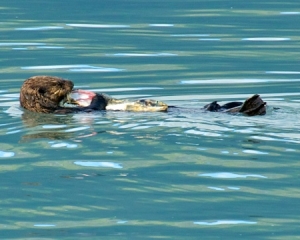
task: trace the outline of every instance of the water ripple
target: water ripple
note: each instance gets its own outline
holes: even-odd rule
[[[269,153],[265,152],[254,150],[243,150],[244,153],[253,154],[257,154],[264,155]]]
[[[40,27],[33,27],[19,28],[15,28],[15,30],[29,31],[33,31],[46,30],[51,30],[62,29],[65,27],[57,26],[44,26]]]
[[[174,56],[178,56],[178,54],[168,53],[116,53],[114,54],[104,54],[107,56],[125,57],[165,57]]]
[[[35,227],[56,227],[56,225],[54,224],[34,224]]]
[[[51,129],[64,128],[68,126],[63,124],[64,125],[53,125],[47,124],[49,125],[43,125],[42,128],[47,129]]]
[[[283,38],[277,37],[279,38],[273,37],[258,37],[254,38],[243,38],[242,41],[288,41],[292,39],[289,38]]]
[[[194,224],[201,225],[211,226],[218,225],[224,225],[241,224],[257,224],[257,222],[248,221],[238,220],[217,220],[219,221],[211,222],[194,222]]]
[[[76,65],[55,65],[37,66],[31,66],[21,67],[21,69],[26,70],[48,70],[65,69],[69,71],[80,72],[114,72],[123,71],[124,69],[113,68],[109,68],[99,67],[89,65],[77,64],[79,65],[74,64]]]
[[[2,42],[1,44],[0,42],[0,46],[39,46],[46,45],[45,43],[41,43],[27,42],[29,43],[23,42]]]
[[[266,71],[266,74],[300,74],[300,72],[298,71]],[[290,81],[288,79],[285,80]]]
[[[149,24],[150,27],[174,27],[174,24]]]
[[[96,68],[77,68],[69,69],[69,71],[76,72],[117,72],[124,71],[124,69],[112,68],[107,68],[100,67]]]
[[[99,89],[90,89],[90,91],[101,92],[117,92],[132,91],[149,90],[160,90],[164,88],[158,87],[136,87],[134,88],[115,88]],[[145,96],[151,96],[149,95],[142,95]]]
[[[268,178],[266,177],[261,175],[253,174],[236,174],[228,172],[218,172],[216,173],[211,173],[199,174],[198,176],[210,177],[215,178],[229,179],[240,178],[246,178],[250,177],[257,178]]]
[[[65,130],[64,132],[75,132],[87,129],[91,128],[88,126],[83,126],[81,127],[77,127]]]
[[[296,15],[300,14],[300,12],[280,12],[281,15]]]
[[[300,82],[300,79],[204,79],[202,80],[183,80],[179,82],[182,84],[243,84],[256,83],[279,82]],[[287,74],[300,74],[300,72],[282,72],[268,71],[270,72],[265,72],[268,73]]]
[[[65,24],[68,26],[73,27],[90,28],[128,28],[131,26],[129,25],[117,25],[101,24]]]
[[[54,142],[49,142],[51,145],[52,143],[51,147],[54,148],[64,148],[62,147],[71,148],[76,148],[79,146],[76,144],[71,144],[63,142],[59,143],[56,143],[52,144]]]
[[[207,37],[211,35],[209,34],[173,34],[169,36],[178,37]]]
[[[217,38],[201,38],[198,40],[203,41],[221,41],[221,39]]]
[[[186,131],[185,132],[185,133],[199,135],[214,137],[219,137],[223,135],[219,133],[217,133],[204,131],[194,130],[188,130]]]
[[[74,164],[77,165],[87,167],[97,167],[112,168],[116,168],[118,169],[123,168],[120,164],[112,162],[104,162],[88,161],[75,161]]]

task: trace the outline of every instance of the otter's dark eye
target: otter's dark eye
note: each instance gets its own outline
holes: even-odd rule
[[[45,90],[44,88],[39,88],[38,92],[43,95],[46,91]]]

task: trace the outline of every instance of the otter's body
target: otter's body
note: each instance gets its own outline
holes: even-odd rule
[[[74,85],[72,81],[63,79],[58,77],[46,76],[35,76],[25,80],[21,88],[20,97],[20,103],[22,107],[30,111],[42,113],[69,113],[82,111],[105,110],[130,111],[141,112],[168,111],[168,105],[162,102],[149,99],[146,99],[134,101],[115,99],[105,94],[100,94],[84,90],[73,90]],[[262,115],[266,113],[265,102],[263,102],[259,95],[256,94],[242,102],[231,102],[221,106],[215,101],[207,105],[202,109],[209,111],[217,112],[242,113],[249,116],[258,115]]]

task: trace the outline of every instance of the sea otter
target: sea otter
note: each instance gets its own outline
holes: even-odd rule
[[[174,106],[169,106],[162,102],[149,99],[134,101],[115,99],[105,94],[101,94],[79,89],[73,89],[74,85],[72,81],[63,79],[58,77],[48,76],[33,76],[26,80],[21,87],[20,96],[20,103],[22,107],[33,112],[48,113],[68,113],[84,111],[103,110],[111,110],[136,111],[140,112],[144,111],[169,111],[175,108]],[[266,113],[265,102],[263,102],[259,95],[255,94],[244,102],[231,102],[221,106],[216,101],[204,106],[204,110],[219,112],[239,112],[250,116],[257,115],[262,115]]]

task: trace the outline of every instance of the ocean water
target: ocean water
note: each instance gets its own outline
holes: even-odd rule
[[[0,231],[2,239],[227,239],[300,239],[299,222],[299,189],[300,99],[299,86],[300,78],[299,55],[300,39],[299,32],[300,8],[297,1],[280,2],[202,1],[84,1],[80,0],[69,2],[54,1],[39,3],[35,1],[15,2],[3,0],[0,4],[0,72],[0,154],[1,188],[0,205],[1,212]],[[184,109],[166,113],[100,112],[61,115],[29,113],[19,106],[19,90],[24,80],[35,75],[48,75],[71,79],[78,88],[108,93],[116,98],[125,99],[153,98]],[[221,103],[244,100],[254,94],[259,94],[267,104],[267,115],[248,117],[239,115],[205,112],[200,108],[215,100]]]

